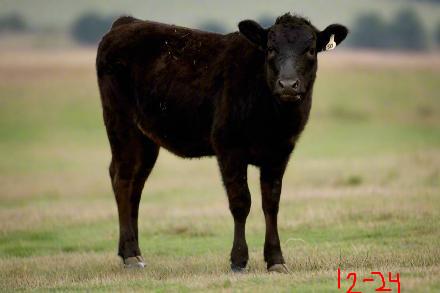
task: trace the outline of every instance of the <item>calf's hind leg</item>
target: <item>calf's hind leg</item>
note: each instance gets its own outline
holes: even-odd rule
[[[144,267],[144,262],[139,248],[138,237],[138,211],[140,199],[144,184],[152,169],[156,161],[159,151],[159,147],[148,138],[141,133],[135,126],[129,127],[125,127],[120,131],[116,131],[112,127],[111,122],[107,118],[106,122],[112,153],[112,160],[110,166],[110,175],[118,209],[120,234],[118,255],[122,257],[125,267]],[[123,121],[112,120],[117,126]]]

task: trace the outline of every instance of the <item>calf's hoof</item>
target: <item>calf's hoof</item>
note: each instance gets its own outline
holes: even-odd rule
[[[246,271],[246,266],[231,264],[231,271],[234,273],[245,273]]]
[[[136,269],[140,269],[145,267],[145,263],[143,257],[141,256],[136,256],[132,257],[129,257],[124,259],[124,268]]]
[[[273,272],[278,273],[282,273],[286,274],[290,272],[289,271],[286,266],[285,264],[274,264],[268,268],[268,272],[271,273]]]

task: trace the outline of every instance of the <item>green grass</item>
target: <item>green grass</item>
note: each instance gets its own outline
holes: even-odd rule
[[[148,265],[144,271],[125,271],[116,255],[118,232],[116,207],[110,187],[107,171],[110,155],[104,128],[90,53],[90,66],[74,69],[61,63],[48,69],[52,74],[33,74],[43,69],[33,65],[12,69],[0,62],[0,223],[0,291],[11,291],[16,289],[70,291],[76,290],[101,291],[144,290],[167,291],[246,291],[345,292],[350,285],[349,280],[342,280],[343,290],[337,290],[337,268],[357,272],[359,281],[373,271],[400,273],[402,292],[438,292],[440,288],[440,133],[439,70],[416,68],[353,67],[341,69],[322,66],[316,86],[311,120],[300,141],[285,176],[279,222],[282,247],[291,273],[287,275],[266,274],[263,258],[264,224],[259,196],[258,169],[249,168],[249,178],[253,203],[247,226],[247,236],[250,252],[249,272],[237,276],[229,272],[228,257],[232,242],[232,220],[214,159],[181,160],[163,150],[144,191],[140,211],[140,245]],[[371,293],[380,284],[377,280],[372,284],[358,283],[356,289]]]

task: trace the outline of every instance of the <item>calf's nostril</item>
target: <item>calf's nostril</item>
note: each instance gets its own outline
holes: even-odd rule
[[[278,80],[278,83],[281,88],[284,88],[285,86],[284,81],[280,80]]]
[[[297,90],[298,89],[300,84],[299,81],[300,80],[295,80],[292,86],[293,89]]]

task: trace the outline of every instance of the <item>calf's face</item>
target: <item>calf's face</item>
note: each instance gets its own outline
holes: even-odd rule
[[[294,17],[289,15],[291,21],[277,22],[271,27],[267,29],[263,29],[259,24],[251,20],[245,20],[239,23],[239,27],[240,33],[261,50],[265,52],[265,71],[267,84],[274,96],[278,98],[282,101],[299,101],[310,91],[316,76],[317,66],[317,54],[322,51],[331,50],[344,40],[348,32],[344,26],[337,24],[330,25],[323,31],[319,31],[307,21],[303,19]]]

